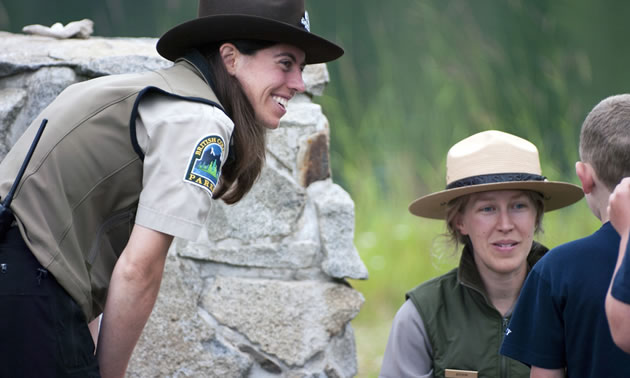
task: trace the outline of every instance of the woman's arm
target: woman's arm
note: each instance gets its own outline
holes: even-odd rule
[[[155,303],[159,290],[168,249],[174,237],[135,224],[128,243],[116,264],[111,279],[98,342],[97,355],[99,362],[102,378],[119,377],[124,377],[130,357]]]
[[[557,369],[546,369],[534,366],[531,366],[530,378],[561,378],[565,377],[565,368]]]
[[[393,322],[382,364],[379,378],[386,378],[412,377],[416,378],[433,378],[433,372],[432,349],[427,337],[423,321],[417,310],[411,301],[407,300],[402,306],[396,315]]]

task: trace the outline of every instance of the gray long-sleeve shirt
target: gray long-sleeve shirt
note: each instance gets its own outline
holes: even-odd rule
[[[432,349],[427,336],[423,320],[412,302],[407,300],[401,307],[394,318],[386,349],[383,360],[379,378],[433,378],[432,357]]]

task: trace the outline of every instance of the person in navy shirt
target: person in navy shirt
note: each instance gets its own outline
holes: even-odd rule
[[[531,377],[630,377],[630,356],[616,346],[613,341],[604,310],[604,304],[610,280],[616,266],[620,237],[609,221],[608,206],[610,194],[623,177],[630,176],[630,95],[624,94],[603,99],[587,116],[582,126],[580,138],[580,161],[576,163],[576,171],[590,209],[602,222],[602,227],[590,236],[561,245],[548,252],[533,268],[525,282],[504,337],[500,353],[531,366]]]

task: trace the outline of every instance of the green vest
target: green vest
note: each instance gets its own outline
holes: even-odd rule
[[[500,355],[499,351],[505,330],[509,321],[509,317],[504,318],[488,300],[483,283],[476,267],[473,255],[469,248],[465,246],[458,268],[424,283],[409,292],[406,297],[413,302],[423,321],[432,350],[433,369],[434,377],[441,378],[445,375],[444,369],[469,370],[478,371],[479,377],[496,378],[530,377],[530,369],[524,364]],[[535,242],[528,257],[528,269],[546,252],[547,248]]]
[[[0,164],[0,194],[6,196],[42,119],[48,119],[48,123],[15,195],[11,206],[24,240],[38,260],[80,305],[88,321],[102,313],[113,268],[129,238],[142,186],[142,153],[135,138],[135,122],[140,98],[147,93],[157,93],[220,106],[206,79],[202,63],[193,64],[181,59],[173,67],[160,71],[108,76],[74,84],[64,90],[34,121]]]

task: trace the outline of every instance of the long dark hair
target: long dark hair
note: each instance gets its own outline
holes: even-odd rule
[[[213,88],[218,100],[234,123],[234,127],[230,149],[230,157],[222,169],[219,184],[212,195],[214,199],[222,199],[225,203],[232,204],[237,202],[249,191],[260,174],[265,161],[266,128],[257,121],[253,106],[249,101],[239,81],[229,73],[225,67],[218,48],[224,43],[228,42],[234,44],[239,51],[246,55],[254,55],[257,51],[272,46],[276,42],[248,40],[238,40],[236,41],[225,41],[200,48],[201,52],[209,62]]]

